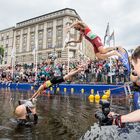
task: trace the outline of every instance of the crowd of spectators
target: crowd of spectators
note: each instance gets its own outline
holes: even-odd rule
[[[53,77],[54,76],[62,76],[66,74],[67,74],[68,68],[68,66],[66,62],[57,62],[57,60],[55,60],[55,63],[50,60],[49,60],[37,65],[37,72],[36,74],[36,69],[34,64],[29,65],[25,64],[23,65],[17,64],[12,70],[12,67],[1,68],[0,71],[0,82],[7,82],[26,83],[41,83]],[[112,61],[108,60],[96,61],[97,60],[85,62],[87,65],[84,70],[80,73],[77,74],[72,81],[72,82],[77,83],[102,83],[107,84],[105,83],[112,84],[116,84],[121,82],[123,83],[129,81],[129,75],[126,68],[118,61],[113,59]],[[73,69],[74,68],[82,62],[75,61],[73,62],[71,61],[69,66],[69,70]]]

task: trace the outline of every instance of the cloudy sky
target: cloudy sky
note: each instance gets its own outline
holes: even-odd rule
[[[106,26],[109,21],[110,25],[110,32],[115,31],[116,45],[121,45],[125,47],[126,49],[130,48],[135,47],[140,44],[140,0],[27,0],[0,0],[0,6],[1,4],[0,13],[0,30],[16,25],[16,23],[38,16],[51,12],[62,9],[67,7],[75,9],[85,23],[91,27],[93,31],[97,34],[103,39],[105,32]]]

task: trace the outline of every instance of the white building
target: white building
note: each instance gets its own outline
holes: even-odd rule
[[[14,27],[10,27],[12,28],[8,28],[0,31],[0,46],[4,48],[4,54],[3,63],[2,64],[7,66],[8,65],[12,64],[11,63],[11,57],[13,45],[14,37],[13,39],[14,35],[14,32],[13,31]]]
[[[23,64],[25,63],[30,64],[34,62],[34,55],[33,51],[36,47],[37,53],[38,63],[39,63],[48,58],[48,55],[54,52],[57,54],[59,62],[60,61],[68,61],[68,57],[69,55],[70,59],[76,60],[80,58],[79,49],[79,44],[73,44],[69,45],[69,49],[65,48],[63,50],[64,44],[65,46],[64,42],[67,36],[65,30],[66,26],[67,26],[76,20],[80,20],[80,17],[74,9],[66,8],[61,10],[60,10],[43,15],[20,22],[16,24],[16,27],[14,27],[0,31],[0,39],[1,37],[0,44],[4,46],[5,52],[5,54],[3,64],[11,65],[11,52],[12,48],[14,48],[16,57],[15,58],[15,63],[18,64]],[[79,37],[78,36],[76,31],[72,31],[74,32],[70,34],[70,38],[71,40],[75,40]],[[9,43],[7,46],[7,39]]]

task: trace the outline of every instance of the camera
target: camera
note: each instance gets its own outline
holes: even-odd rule
[[[108,115],[110,111],[110,103],[109,102],[105,100],[102,100],[98,103],[101,105],[102,109],[103,110],[98,111],[95,113],[95,117],[99,120],[99,124],[102,126],[107,125],[112,125],[113,119],[112,118],[108,118]]]

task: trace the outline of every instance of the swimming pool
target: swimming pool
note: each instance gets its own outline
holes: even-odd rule
[[[140,131],[139,125],[131,125],[124,129],[119,129],[115,126],[108,126],[100,128],[94,116],[96,111],[96,110],[100,108],[99,104],[96,102],[89,102],[86,94],[78,93],[80,94],[66,94],[68,93],[60,94],[43,94],[38,98],[37,105],[37,110],[39,117],[39,121],[37,125],[31,128],[16,129],[16,126],[13,125],[13,111],[17,104],[18,99],[25,99],[30,98],[34,91],[26,91],[13,89],[1,88],[0,91],[0,107],[1,105],[0,114],[0,138],[20,140],[21,139],[27,139],[44,140],[48,139],[55,140],[59,140],[67,139],[65,140],[78,139],[100,139],[98,138],[105,139],[109,138],[115,139],[116,137],[119,139],[127,139],[132,138],[130,139],[136,138]],[[127,100],[124,95],[113,95],[111,98],[112,103],[111,105],[111,109],[116,112],[123,114],[128,113],[129,109]]]

